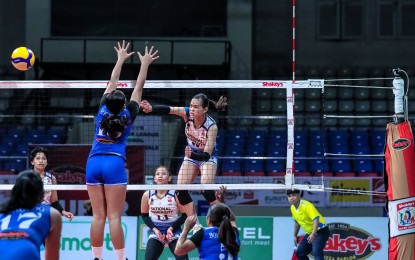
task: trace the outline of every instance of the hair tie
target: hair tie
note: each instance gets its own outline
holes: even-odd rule
[[[224,220],[228,219],[228,216],[224,215],[222,218],[222,220]]]

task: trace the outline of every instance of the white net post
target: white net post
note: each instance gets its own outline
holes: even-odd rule
[[[294,165],[293,161],[294,149],[294,116],[293,95],[292,84],[288,83],[286,88],[287,108],[287,148],[286,169],[285,182],[287,189],[290,189],[294,183],[293,172]]]

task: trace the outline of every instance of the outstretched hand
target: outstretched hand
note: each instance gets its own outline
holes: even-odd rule
[[[191,215],[193,216],[188,216],[185,221],[184,226],[187,230],[191,230],[195,225],[197,221],[197,215]]]
[[[216,200],[221,203],[225,203],[226,201],[225,202],[225,197],[227,190],[228,189],[224,186],[221,186],[215,193]]]
[[[215,104],[215,108],[219,111],[225,111],[227,106],[228,106],[227,99],[227,97],[221,96],[217,102]]]
[[[158,54],[158,50],[155,50],[154,52],[154,47],[153,45],[150,49],[150,51],[146,45],[144,55],[143,55],[139,52],[137,52],[137,54],[142,64],[150,65],[153,61],[159,58]]]
[[[146,100],[142,100],[139,105],[142,109],[142,110],[144,113],[148,113],[152,112],[152,107],[150,103]]]
[[[129,47],[130,43],[125,44],[125,40],[123,40],[121,45],[119,41],[118,44],[118,49],[115,45],[114,48],[117,52],[118,60],[126,61],[124,60],[126,60],[134,54],[136,52],[132,52],[128,53],[128,51],[127,51]]]

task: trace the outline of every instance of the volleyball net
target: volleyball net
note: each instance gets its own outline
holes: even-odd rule
[[[379,184],[373,184],[372,179],[383,179],[383,153],[385,124],[393,117],[393,77],[365,79],[335,79],[329,80],[315,79],[292,81],[279,80],[235,81],[146,81],[142,99],[154,104],[162,104],[172,106],[188,106],[194,94],[204,93],[213,101],[222,96],[228,97],[228,109],[220,113],[211,108],[208,112],[217,122],[219,130],[216,145],[218,152],[218,163],[215,184],[201,184],[198,177],[193,184],[158,187],[193,190],[216,189],[225,183],[229,190],[275,190],[298,189],[312,191],[331,191],[342,190],[358,193],[384,195]],[[60,190],[85,190],[85,165],[94,134],[95,122],[98,106],[107,81],[2,81],[0,97],[1,148],[0,165],[3,175],[0,189],[11,189],[13,181],[6,181],[6,177],[30,167],[29,151],[36,146],[44,146],[49,149],[48,168],[57,178],[59,184],[46,188]],[[160,165],[165,165],[176,176],[183,160],[186,141],[183,118],[172,115],[158,116],[140,113],[135,122],[127,146],[127,167],[129,174],[128,190],[152,190],[153,170]],[[354,187],[337,181],[356,177],[369,180],[364,187]],[[136,81],[120,81],[118,87],[129,97]],[[357,96],[367,97],[379,92],[385,93],[381,99],[366,100]],[[381,79],[383,84],[375,86]]]

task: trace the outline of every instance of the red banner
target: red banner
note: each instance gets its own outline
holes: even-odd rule
[[[48,171],[52,173],[57,180],[58,184],[86,184],[86,175],[85,168],[91,145],[42,145],[49,150],[48,161]],[[142,146],[131,145],[126,147],[127,159],[127,168],[129,184],[142,184],[144,181],[144,158],[145,148]],[[58,191],[58,197],[60,201],[65,200],[64,208],[70,211],[76,215],[84,215],[85,210],[83,209],[83,201],[89,199],[87,191]],[[142,191],[127,191],[126,202],[125,215],[136,216],[140,213],[140,206]],[[30,147],[32,150],[34,147]]]

